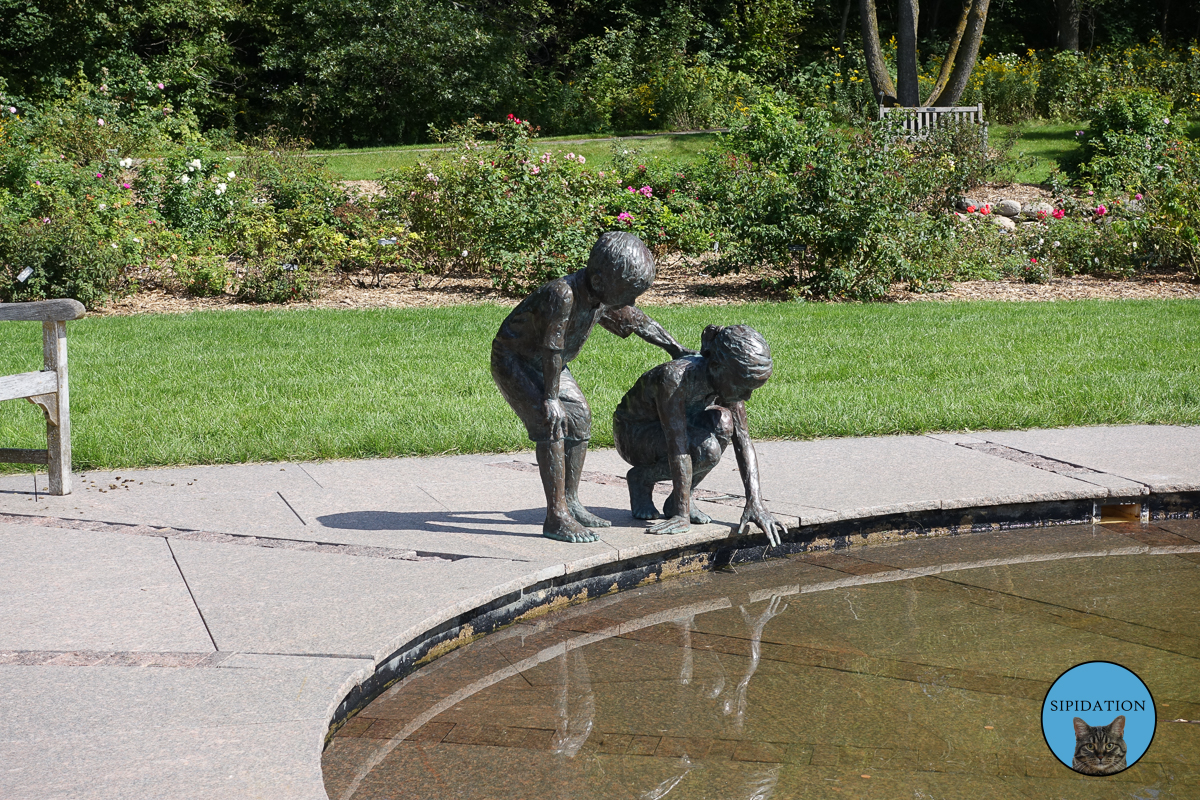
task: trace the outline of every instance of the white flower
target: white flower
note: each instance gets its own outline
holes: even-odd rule
[[[118,246],[115,242],[111,244],[111,248],[114,249],[118,249]]]
[[[8,109],[8,110],[10,114],[15,114],[17,113],[17,109],[11,105]]]
[[[1059,241],[1054,241],[1052,244],[1053,248],[1057,248],[1061,246],[1061,242]]]
[[[461,257],[466,258],[468,255],[468,250],[463,250],[461,256]]]
[[[133,158],[124,158],[119,161],[119,165],[123,168],[128,168],[132,167],[133,163]]]
[[[142,239],[138,237],[134,237],[133,240],[133,241],[137,243],[141,243]]]
[[[100,209],[98,210],[103,210],[107,207],[105,203],[100,203],[98,207]]]
[[[227,188],[227,184],[223,182],[219,183],[217,188],[219,192],[225,192]]]
[[[97,125],[102,127],[106,124],[103,118],[98,118],[97,121]]]
[[[231,171],[227,173],[227,177],[232,180],[236,177],[235,172]]]
[[[179,179],[180,183],[185,184],[189,182],[190,180],[189,176],[185,174],[186,175],[182,175]]]
[[[570,161],[575,159],[575,155],[572,151],[570,154],[569,152],[567,157]]]
[[[202,162],[198,159],[193,159],[189,164],[190,167],[193,167],[198,170],[202,168]]]
[[[1164,118],[1163,121],[1164,124],[1170,124],[1170,119],[1168,118]]]
[[[431,172],[430,172],[425,176],[425,180],[429,182],[438,183],[439,178]]]
[[[582,155],[578,155],[577,159],[580,164],[584,164],[586,161],[585,157]]]

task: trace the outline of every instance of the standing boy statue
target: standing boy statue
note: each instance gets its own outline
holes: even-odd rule
[[[666,351],[674,359],[691,352],[682,347],[661,326],[632,304],[652,283],[655,276],[654,258],[639,237],[625,232],[603,233],[592,249],[585,269],[542,285],[518,305],[503,322],[492,344],[491,373],[502,395],[523,422],[535,447],[547,503],[543,534],[549,538],[569,542],[592,542],[598,537],[587,528],[608,527],[611,523],[590,513],[578,499],[578,489],[590,435],[592,411],[566,365],[577,356],[596,323],[624,339],[633,333]]]
[[[632,466],[627,475],[633,517],[650,520],[660,518],[652,497],[655,482],[670,479],[674,489],[664,504],[664,520],[649,527],[651,533],[673,534],[687,532],[691,524],[711,523],[711,518],[693,504],[691,491],[717,464],[732,439],[747,500],[737,533],[743,533],[752,521],[766,533],[771,544],[778,545],[782,526],[768,513],[761,500],[756,453],[748,433],[745,401],[772,376],[772,361],[768,345],[759,333],[747,325],[728,326],[709,326],[703,331],[701,354],[681,357],[645,372],[623,398],[614,414],[614,437],[618,453]]]

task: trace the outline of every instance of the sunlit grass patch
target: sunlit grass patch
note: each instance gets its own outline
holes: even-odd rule
[[[74,468],[86,468],[508,451],[529,447],[524,431],[491,382],[488,365],[489,342],[508,309],[499,305],[435,309],[251,311],[89,318],[69,324]],[[796,438],[1125,423],[1200,424],[1200,304],[1194,301],[1079,301],[1052,303],[926,303],[906,305],[757,304],[734,306],[649,309],[683,343],[695,347],[706,323],[749,323],[761,331],[774,349],[775,376],[751,401],[752,432],[759,437]],[[634,338],[621,341],[598,328],[571,369],[592,403],[596,445],[611,445],[611,411],[640,373],[666,358],[662,352]],[[32,322],[0,325],[0,375],[40,368],[40,328]],[[0,446],[40,446],[44,430],[40,411],[25,402],[0,403]]]

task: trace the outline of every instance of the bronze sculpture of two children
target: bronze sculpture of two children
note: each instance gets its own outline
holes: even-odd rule
[[[659,519],[652,495],[655,482],[671,478],[674,488],[664,507],[664,519],[649,528],[652,533],[674,534],[712,520],[694,505],[692,489],[713,469],[732,440],[748,500],[737,531],[744,532],[752,521],[764,531],[772,545],[778,544],[782,527],[768,512],[761,501],[756,454],[747,429],[745,400],[771,376],[771,351],[761,336],[749,326],[709,327],[704,330],[700,354],[685,348],[633,303],[655,280],[655,261],[640,238],[627,232],[608,232],[599,237],[584,269],[542,285],[519,304],[503,322],[492,344],[491,373],[502,395],[524,423],[536,453],[547,504],[543,535],[565,542],[595,542],[594,529],[612,525],[588,511],[579,500],[578,489],[591,431],[591,410],[568,368],[596,324],[625,339],[632,333],[663,349],[673,359],[644,373],[624,397],[613,416],[617,452],[632,466],[627,475],[633,517],[640,519]]]

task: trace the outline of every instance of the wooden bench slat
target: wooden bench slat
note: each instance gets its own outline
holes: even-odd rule
[[[47,371],[38,371],[6,376],[0,376],[0,401],[17,399],[56,392],[58,388],[58,378],[55,372]]]
[[[47,465],[49,460],[47,450],[8,448],[0,448],[0,463],[13,463],[34,464]]]
[[[85,315],[85,308],[80,302],[72,299],[57,299],[52,300],[18,303],[0,303],[0,321],[66,321],[80,319]]]

